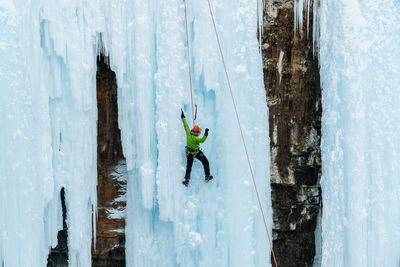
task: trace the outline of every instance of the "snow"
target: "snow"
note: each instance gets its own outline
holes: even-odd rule
[[[398,266],[400,257],[400,212],[398,205],[400,198],[399,162],[400,140],[399,108],[400,104],[399,86],[400,82],[400,7],[398,1],[369,0],[363,1],[340,0],[338,1],[321,1],[320,12],[320,57],[323,113],[322,122],[322,180],[323,212],[321,224],[322,230],[322,253],[321,266]]]
[[[57,233],[62,227],[60,191],[63,186],[66,193],[69,257],[69,266],[91,266],[92,212],[96,210],[97,159],[96,126],[97,115],[95,79],[97,54],[101,50],[110,55],[110,66],[117,74],[118,92],[119,124],[127,169],[126,215],[126,248],[127,266],[268,266],[270,261],[269,248],[254,189],[250,182],[250,175],[213,30],[207,2],[188,1],[189,40],[193,73],[194,100],[198,107],[198,124],[210,130],[210,136],[202,147],[209,160],[214,180],[206,185],[201,164],[196,160],[192,170],[191,187],[185,188],[181,183],[185,170],[185,136],[180,116],[180,107],[184,108],[190,123],[190,99],[183,4],[181,0],[157,1],[64,1],[44,0],[40,2],[16,0],[2,0],[0,5],[0,81],[2,92],[0,98],[1,148],[0,189],[0,262],[7,266],[45,266],[50,245],[55,247]],[[269,180],[268,115],[263,82],[262,64],[257,34],[262,16],[261,1],[253,0],[236,1],[211,1],[223,50],[259,191],[269,227],[272,223]],[[114,216],[125,216],[116,211]]]
[[[107,215],[108,219],[126,219],[126,209],[124,205],[118,206],[119,203],[126,203],[127,199],[126,194],[127,189],[126,188],[126,179],[127,175],[126,168],[126,164],[124,160],[121,160],[114,168],[111,172],[111,176],[113,177],[115,185],[118,185],[118,196],[110,203],[111,207],[106,210]],[[111,231],[123,232],[123,229],[113,230]]]

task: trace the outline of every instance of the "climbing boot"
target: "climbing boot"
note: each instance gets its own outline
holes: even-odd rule
[[[189,179],[184,178],[186,179],[183,181],[182,182],[183,185],[187,187],[189,186]]]
[[[213,176],[206,176],[205,178],[205,182],[208,182],[213,179]]]

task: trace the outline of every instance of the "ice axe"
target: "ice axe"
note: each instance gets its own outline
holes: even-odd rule
[[[197,104],[195,104],[195,109],[194,122],[196,120],[197,116]]]

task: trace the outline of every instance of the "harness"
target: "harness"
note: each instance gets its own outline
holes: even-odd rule
[[[201,151],[200,148],[196,149],[193,149],[187,146],[185,146],[185,152],[187,157],[189,155],[187,154],[192,154],[196,155],[197,153]]]

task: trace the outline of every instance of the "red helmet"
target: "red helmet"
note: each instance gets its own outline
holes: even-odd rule
[[[203,128],[201,128],[197,125],[196,124],[193,128],[193,131],[196,132],[201,133],[202,129]]]

